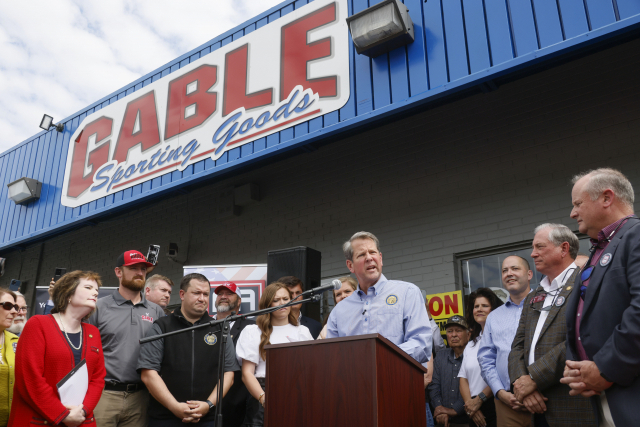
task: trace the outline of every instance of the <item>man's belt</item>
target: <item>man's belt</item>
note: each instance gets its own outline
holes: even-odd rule
[[[114,391],[119,391],[123,392],[132,393],[142,390],[146,389],[145,383],[130,383],[130,384],[113,381],[111,382],[105,382],[105,390]]]

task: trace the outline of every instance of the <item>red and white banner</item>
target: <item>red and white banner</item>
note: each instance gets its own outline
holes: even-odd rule
[[[346,20],[348,13],[346,0],[316,0],[152,83],[126,97],[87,116],[72,136],[69,145],[61,203],[69,207],[76,207],[175,170],[182,170],[191,164],[208,158],[215,160],[231,149],[344,107],[350,95],[349,80],[349,44]]]
[[[207,277],[211,285],[211,290],[209,308],[209,312],[212,316],[216,313],[215,305],[216,295],[213,290],[218,286],[230,281],[236,284],[240,290],[242,297],[241,313],[248,313],[258,310],[259,301],[266,286],[267,274],[267,264],[259,264],[255,265],[232,265],[210,266],[183,266],[183,274],[197,273],[202,274]]]

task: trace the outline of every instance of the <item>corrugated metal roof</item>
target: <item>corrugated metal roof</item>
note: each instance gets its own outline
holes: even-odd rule
[[[182,172],[173,172],[76,208],[64,207],[60,202],[69,138],[86,116],[124,97],[239,38],[307,4],[306,0],[285,2],[182,56],[66,119],[64,132],[43,132],[0,155],[0,250],[70,228],[148,197],[249,165],[254,161],[367,124],[386,116],[402,113],[474,86],[491,88],[493,79],[590,45],[603,39],[636,30],[640,27],[640,4],[635,0],[539,0],[524,1],[462,0],[404,0],[414,23],[415,42],[374,59],[358,55],[350,48],[350,72],[351,98],[342,109],[231,150],[216,161],[207,159],[190,166]],[[7,198],[7,184],[23,176],[32,177],[43,183],[40,200],[25,206],[17,206]],[[349,0],[349,15],[359,12],[369,7],[368,0]]]

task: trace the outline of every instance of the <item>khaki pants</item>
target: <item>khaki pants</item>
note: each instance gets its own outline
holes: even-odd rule
[[[498,427],[530,427],[532,417],[531,413],[527,412],[516,411],[496,398],[494,399],[497,418],[497,423]]]
[[[94,411],[95,418],[97,427],[146,427],[148,422],[147,414],[147,410],[149,399],[149,394],[147,390],[142,390],[132,393],[123,392],[117,391],[103,390],[101,398]]]

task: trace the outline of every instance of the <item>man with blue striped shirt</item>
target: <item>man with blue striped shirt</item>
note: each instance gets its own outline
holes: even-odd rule
[[[427,362],[431,355],[432,345],[432,333],[423,295],[415,284],[387,279],[382,273],[382,255],[379,249],[378,239],[372,234],[367,232],[357,232],[342,246],[348,269],[357,276],[358,290],[335,306],[330,315],[327,324],[327,338],[331,338],[378,333],[392,342],[420,363]]]
[[[484,380],[491,388],[493,393],[496,398],[495,403],[498,425],[502,427],[529,427],[531,423],[531,415],[514,396],[510,391],[510,381],[508,369],[508,359],[513,340],[516,334],[525,298],[530,292],[530,281],[533,275],[527,260],[518,256],[509,256],[502,263],[502,282],[504,287],[510,295],[506,303],[490,313],[486,322],[484,332],[478,352],[478,359],[481,369],[481,374]]]

